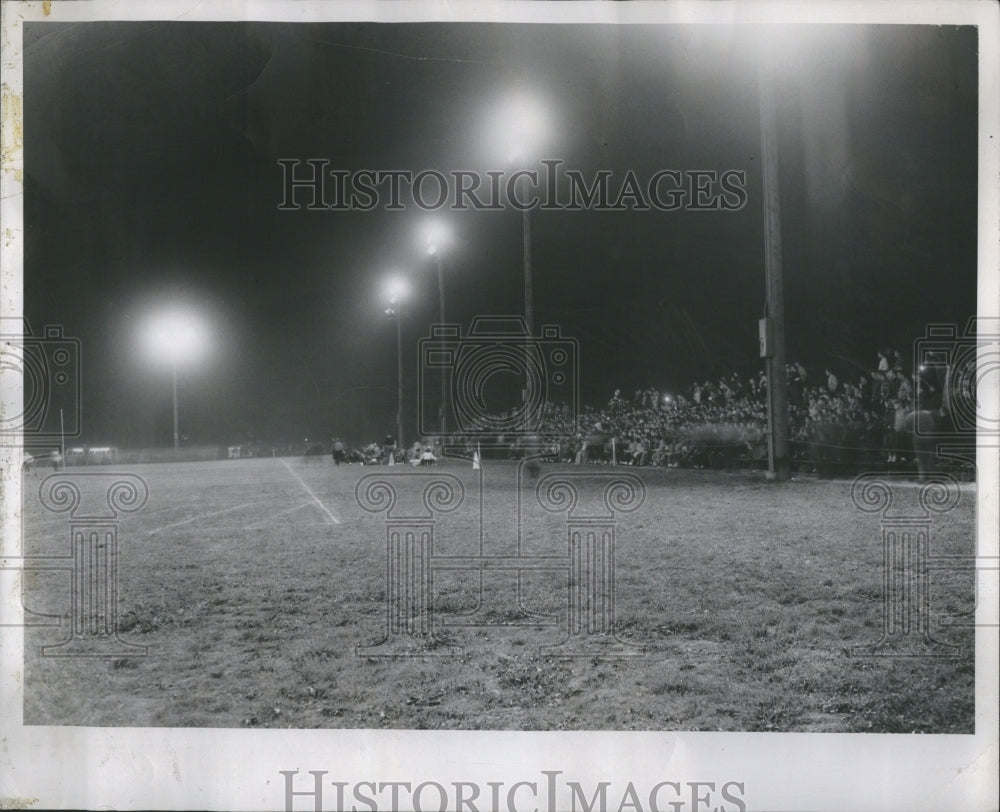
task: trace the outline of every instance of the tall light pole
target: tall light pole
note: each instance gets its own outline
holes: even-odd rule
[[[523,94],[509,100],[502,112],[502,118],[498,131],[502,133],[505,140],[506,158],[509,166],[524,169],[527,162],[537,157],[549,131],[549,116],[538,98]],[[530,362],[534,321],[530,208],[527,204],[527,197],[529,176],[524,174],[518,179],[524,190],[519,201],[522,217],[522,261],[524,288],[525,338],[525,381],[522,393],[522,406],[527,416],[531,397],[531,366]],[[524,609],[521,599],[522,591],[522,575],[519,570],[514,578],[519,608]]]
[[[501,112],[498,129],[503,135],[508,165],[514,166],[524,163],[537,153],[549,130],[548,117],[540,101],[524,94],[508,101]],[[530,337],[533,333],[534,318],[533,297],[533,279],[531,249],[530,207],[526,205],[526,193],[520,201],[522,212],[522,263],[523,267],[525,320],[529,338],[526,339],[526,356],[530,349]],[[530,375],[526,378],[523,399],[526,404],[529,396]],[[528,187],[528,175],[519,177],[520,185]]]
[[[442,247],[447,241],[447,230],[439,223],[432,223],[426,227],[424,234],[427,246],[427,253],[434,258],[437,272],[439,301],[439,324],[443,326],[446,320],[442,252]],[[440,385],[439,424],[442,437],[442,445],[447,432],[447,379],[442,373]]]
[[[397,428],[397,447],[402,448],[404,444],[402,419],[403,411],[403,384],[402,361],[401,314],[401,302],[408,291],[408,287],[404,280],[398,277],[393,277],[387,283],[386,288],[389,298],[389,305],[384,311],[387,317],[395,321],[396,325],[397,347],[397,412],[396,416]]]
[[[159,314],[149,322],[144,340],[149,355],[155,359],[168,362],[171,370],[173,418],[173,447],[176,452],[179,448],[179,419],[177,374],[179,364],[193,360],[203,351],[206,341],[203,324],[195,314],[184,309],[176,308]]]
[[[178,406],[177,383],[177,375],[176,362],[171,365],[172,382],[173,416],[173,444],[175,452],[179,449],[179,429]]]
[[[531,251],[530,209],[524,208],[522,212],[523,271],[524,281],[524,292],[525,318],[529,335],[533,334],[533,322],[534,318],[533,301],[533,287]]]

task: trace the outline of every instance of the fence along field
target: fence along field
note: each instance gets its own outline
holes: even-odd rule
[[[926,515],[925,560],[968,560],[975,552],[975,484],[955,484],[958,502],[943,513],[921,512],[919,484],[893,481],[893,514],[860,510],[850,481],[799,479],[778,488],[752,473],[637,468],[646,494],[641,508],[616,515],[613,606],[615,646],[581,657],[550,656],[567,633],[575,575],[567,569],[567,519],[538,507],[534,481],[517,482],[517,463],[488,460],[480,473],[466,463],[450,462],[397,481],[400,499],[417,503],[428,478],[449,474],[465,489],[462,506],[434,518],[434,556],[474,558],[479,555],[560,559],[550,569],[511,570],[434,569],[427,601],[432,633],[414,657],[370,656],[389,628],[387,515],[362,509],[354,493],[362,476],[393,471],[300,457],[133,466],[149,493],[144,506],[117,518],[117,590],[114,620],[122,646],[101,657],[61,655],[86,603],[101,597],[73,576],[70,540],[72,515],[45,509],[38,495],[49,472],[26,473],[24,517],[26,570],[25,724],[134,726],[793,731],[972,732],[974,721],[973,611],[976,572],[967,567],[935,567],[910,597],[898,591],[884,601],[883,534],[893,517]],[[77,478],[85,499],[102,500],[105,483]],[[600,483],[581,483],[580,501],[599,499]],[[578,474],[578,466],[545,465],[542,474]],[[890,586],[910,575],[890,567]]]

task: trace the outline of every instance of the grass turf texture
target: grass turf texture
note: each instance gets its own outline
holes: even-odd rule
[[[356,646],[376,642],[385,631],[386,548],[384,515],[363,512],[353,496],[360,476],[391,469],[333,465],[328,458],[139,465],[131,469],[148,483],[150,499],[140,512],[120,519],[118,623],[122,640],[149,646],[146,657],[60,658],[40,656],[41,645],[57,644],[69,634],[69,573],[40,571],[25,574],[26,608],[62,616],[62,628],[29,628],[25,636],[24,722],[30,724],[316,728],[572,729],[972,733],[974,715],[974,666],[971,629],[934,629],[935,637],[964,645],[958,657],[849,657],[848,647],[877,640],[883,627],[881,516],[861,513],[850,499],[851,482],[802,479],[777,486],[754,474],[632,468],[648,491],[642,508],[617,520],[616,623],[618,638],[644,649],[640,657],[563,659],[540,656],[539,647],[559,642],[566,615],[566,572],[524,573],[522,607],[516,606],[512,573],[484,578],[488,627],[445,626],[475,608],[479,576],[468,572],[435,573],[433,602],[438,643],[465,649],[459,657],[374,658],[357,655]],[[486,553],[513,554],[518,496],[514,463],[488,462],[484,469],[483,542]],[[422,473],[453,472],[466,485],[465,506],[436,524],[436,554],[475,555],[479,548],[479,485],[470,465],[456,461]],[[43,473],[24,476],[25,554],[68,555],[68,519],[45,511],[37,497]],[[566,555],[565,520],[538,509],[532,482],[521,485],[524,554]],[[961,505],[932,522],[931,555],[972,555],[974,548],[975,486],[963,486]],[[931,612],[971,612],[974,604],[973,574],[935,575]],[[547,613],[560,625],[530,625]],[[578,466],[544,466],[543,472],[580,470]],[[613,469],[585,466],[587,474]]]

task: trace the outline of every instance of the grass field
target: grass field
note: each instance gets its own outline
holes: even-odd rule
[[[631,658],[552,658],[538,650],[565,637],[567,589],[565,572],[524,572],[519,607],[512,572],[484,576],[484,626],[450,625],[475,609],[480,576],[469,571],[435,573],[433,596],[437,653],[461,646],[461,656],[360,657],[356,647],[377,641],[386,630],[386,517],[360,509],[354,491],[361,476],[390,469],[334,465],[327,457],[134,465],[150,490],[147,505],[120,520],[118,621],[121,639],[149,647],[145,657],[77,658],[40,656],[40,646],[58,643],[69,635],[69,573],[41,571],[26,574],[26,608],[63,617],[60,628],[30,628],[26,634],[24,723],[135,726],[788,731],[973,732],[974,666],[971,629],[934,627],[935,637],[965,646],[959,657],[848,657],[849,647],[879,639],[883,623],[881,516],[860,512],[851,499],[851,482],[802,479],[776,486],[758,474],[628,468],[645,482],[646,500],[640,509],[617,519],[616,606],[617,637],[643,651]],[[564,517],[539,510],[532,482],[517,486],[516,463],[488,462],[481,483],[469,464],[454,462],[414,474],[452,473],[465,485],[465,504],[436,524],[435,554],[514,553],[520,493],[523,554],[560,556],[568,549]],[[37,497],[45,471],[25,474],[25,554],[68,555],[68,519],[43,509]],[[959,507],[933,520],[929,545],[934,556],[974,553],[975,485],[965,484]],[[973,610],[973,575],[967,572],[938,577],[931,596],[932,613]],[[900,485],[899,511],[916,506],[916,486]],[[546,466],[544,473],[581,468]],[[613,470],[586,465],[588,474]]]

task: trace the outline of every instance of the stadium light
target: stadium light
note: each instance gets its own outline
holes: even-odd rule
[[[421,234],[427,249],[427,253],[432,256],[440,253],[443,248],[447,247],[450,240],[450,231],[444,223],[438,220],[434,220],[424,224],[421,229]]]
[[[439,299],[439,313],[438,324],[445,325],[445,301],[443,273],[442,248],[449,243],[450,233],[446,226],[440,221],[433,221],[426,224],[423,228],[423,235],[426,245],[428,254],[434,258],[437,272]],[[442,435],[442,444],[447,433],[446,407],[447,395],[447,378],[442,374],[439,410],[438,414],[440,430]]]
[[[509,98],[499,107],[493,130],[502,141],[501,147],[509,164],[522,163],[532,158],[551,132],[549,117],[544,106],[538,98],[525,93],[520,93]]]
[[[535,96],[522,92],[511,97],[499,108],[494,129],[501,141],[500,147],[510,165],[523,164],[536,157],[552,132],[550,117],[540,99]],[[533,293],[531,255],[531,238],[529,208],[522,208],[525,317],[529,334],[533,332]],[[522,185],[527,184],[528,178],[525,174],[521,180]]]
[[[147,348],[154,359],[163,359],[173,365],[195,359],[202,351],[206,343],[203,324],[193,312],[176,309],[159,314],[149,322],[146,337]]]
[[[196,360],[203,352],[208,343],[204,324],[195,313],[177,308],[161,313],[149,321],[144,338],[147,351],[152,359],[169,363],[171,371],[173,402],[173,442],[175,453],[179,448],[179,429],[177,379],[177,371],[178,365]]]
[[[405,298],[409,292],[409,283],[402,276],[396,275],[388,278],[385,283],[384,289],[391,306]]]
[[[409,285],[405,279],[400,276],[396,275],[387,279],[385,285],[385,291],[389,299],[389,305],[384,311],[386,316],[396,322],[397,342],[397,447],[402,448],[404,444],[403,439],[402,418],[403,406],[402,351],[401,326],[401,304],[409,292]]]
[[[550,138],[552,129],[550,118],[545,106],[537,96],[522,92],[510,97],[499,109],[494,124],[494,129],[501,141],[500,147],[503,151],[509,164],[523,164],[537,156],[545,143]],[[533,330],[534,319],[530,216],[529,207],[523,206],[522,211],[524,296],[525,318],[528,336],[526,340],[526,352]],[[523,397],[526,403],[528,396],[528,382],[526,379]],[[521,175],[521,184],[525,186],[528,180],[527,175]],[[521,203],[526,204],[526,195],[521,195]]]

